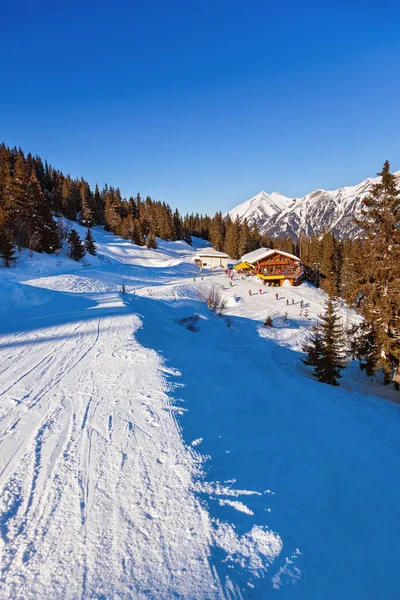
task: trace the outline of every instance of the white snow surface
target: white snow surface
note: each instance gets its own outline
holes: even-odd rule
[[[326,295],[308,284],[278,290],[262,286],[256,279],[235,277],[232,290],[222,270],[194,278],[193,255],[204,243],[160,242],[159,250],[146,250],[94,227],[99,256],[76,263],[65,257],[22,253],[16,268],[0,269],[0,599],[52,599],[100,598],[165,599],[355,599],[398,598],[400,593],[397,564],[400,524],[396,517],[400,500],[400,414],[395,392],[368,380],[350,363],[339,389],[317,383],[300,361],[300,348],[322,307]],[[232,301],[224,319],[211,314],[203,300],[213,284]],[[358,319],[344,304],[340,310],[345,323]],[[310,317],[300,316],[299,303],[304,298]],[[273,318],[274,328],[262,326],[267,314]]]
[[[329,190],[318,189],[302,197],[294,198],[288,198],[277,193],[271,194],[261,192],[249,200],[238,205],[227,213],[234,220],[238,215],[241,222],[246,218],[250,226],[255,222],[262,234],[275,237],[284,236],[299,237],[302,232],[308,235],[315,233],[320,235],[328,228],[341,237],[356,237],[361,232],[354,219],[361,216],[362,200],[370,191],[372,185],[380,181],[380,177],[366,179],[358,185],[345,186],[335,190]],[[394,173],[400,185],[400,170]]]

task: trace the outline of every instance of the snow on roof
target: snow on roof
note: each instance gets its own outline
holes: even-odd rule
[[[270,250],[266,248],[260,248],[258,249],[253,251],[242,256],[241,259],[242,261],[251,263],[251,264],[257,261],[266,256],[270,253]]]
[[[205,249],[197,252],[196,255],[198,257],[215,257],[226,258],[230,258],[228,254],[219,251],[213,248],[207,248]]]
[[[277,253],[295,260],[300,262],[300,259],[296,256],[292,254],[282,251],[275,249],[259,248],[259,249],[246,254],[241,257],[241,260],[253,264],[275,253]]]

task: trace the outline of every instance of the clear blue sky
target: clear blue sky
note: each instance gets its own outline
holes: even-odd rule
[[[214,212],[232,207],[263,189],[297,197],[320,187],[329,189],[355,183],[374,175],[387,157],[395,170],[400,168],[400,1],[396,0],[150,0],[142,2],[122,0],[72,0],[64,2],[2,0],[0,24],[0,140],[38,154],[71,176],[83,176],[91,183],[119,185],[124,196],[141,191],[184,211]]]

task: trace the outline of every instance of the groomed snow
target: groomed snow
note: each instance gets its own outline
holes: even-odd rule
[[[193,249],[183,242],[161,243],[159,250],[146,250],[95,227],[99,256],[78,264],[63,256],[21,255],[17,268],[0,270],[0,599],[114,598],[151,599],[258,599],[273,598],[316,600],[398,598],[400,590],[397,574],[399,484],[400,416],[396,393],[365,379],[354,365],[349,365],[340,389],[316,383],[299,360],[301,345],[321,309],[325,294],[308,285],[278,289],[264,287],[254,278],[234,278],[232,289],[222,271],[198,275],[192,259],[202,242],[196,240]],[[228,314],[223,320],[209,312],[204,301],[212,284],[218,286],[228,301]],[[344,306],[340,309],[345,323],[358,318]],[[273,318],[273,329],[262,326],[267,314]],[[308,317],[298,309],[301,298],[305,301]],[[120,294],[123,282],[128,294]]]

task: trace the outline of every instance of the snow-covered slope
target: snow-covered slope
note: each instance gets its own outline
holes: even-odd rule
[[[400,500],[400,406],[377,397],[397,393],[367,381],[354,364],[348,367],[340,389],[316,383],[299,360],[301,345],[322,307],[324,293],[307,285],[279,289],[279,299],[254,278],[235,279],[232,289],[222,271],[198,273],[192,261],[196,249],[182,242],[160,242],[159,250],[145,250],[95,227],[99,256],[80,264],[61,256],[23,255],[15,269],[0,269],[0,599],[122,598],[139,600],[202,599],[242,600],[271,598],[315,600],[398,598],[400,591],[396,565],[400,525],[396,516]],[[217,286],[229,302],[228,319],[220,319],[209,311],[204,300],[211,286]],[[343,305],[344,322],[358,318]],[[300,299],[305,301],[309,316],[299,313]],[[262,324],[268,314],[275,326],[267,330]],[[124,282],[127,294],[120,294]]]
[[[362,205],[362,200],[369,192],[371,185],[379,181],[379,177],[369,178],[357,185],[344,187],[333,191],[317,190],[301,198],[290,199],[276,193],[269,195],[264,192],[230,210],[228,214],[234,220],[238,214],[241,221],[246,218],[250,224],[256,222],[260,232],[271,237],[288,236],[298,238],[301,232],[311,235],[313,233],[319,234],[328,229],[334,232],[341,237],[355,237],[359,231],[354,221],[354,217],[359,217]],[[396,174],[400,182],[400,170]]]

